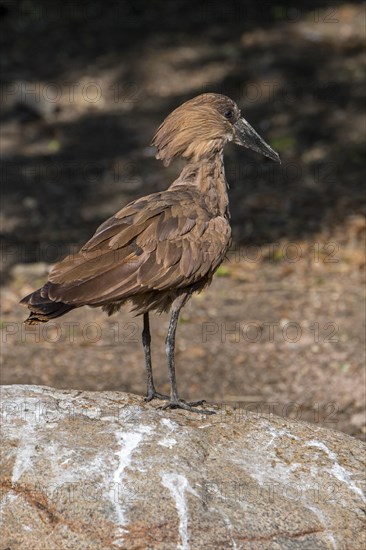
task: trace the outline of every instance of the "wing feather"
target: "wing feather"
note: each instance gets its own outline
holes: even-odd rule
[[[170,192],[168,191],[153,195],[153,201],[147,197],[130,204],[100,226],[93,237],[85,244],[77,254],[69,256],[54,266],[49,278],[50,284],[48,294],[51,299],[73,305],[101,305],[115,301],[126,299],[140,293],[184,287],[194,284],[204,277],[212,274],[225,255],[230,239],[230,226],[225,218],[213,217],[207,210],[201,196],[192,191]]]

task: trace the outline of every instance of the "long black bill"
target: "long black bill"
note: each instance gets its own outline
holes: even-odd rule
[[[234,141],[237,144],[253,150],[266,156],[277,162],[281,163],[279,155],[259,136],[259,135],[250,125],[244,118],[240,118],[234,125],[236,131]]]

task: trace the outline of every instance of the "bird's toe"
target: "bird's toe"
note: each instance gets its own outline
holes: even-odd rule
[[[206,401],[203,400],[195,402],[187,402],[180,399],[171,400],[164,405],[157,408],[161,410],[174,409],[181,409],[196,413],[205,414],[216,414],[216,412],[212,410],[206,409],[199,409],[194,407],[201,405]]]
[[[153,392],[149,392],[144,398],[144,402],[149,402],[153,400],[153,399],[168,400],[170,399],[169,396],[165,395],[155,391],[151,391]]]

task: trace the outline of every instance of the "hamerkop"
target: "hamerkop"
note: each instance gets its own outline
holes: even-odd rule
[[[45,285],[24,298],[21,303],[26,304],[31,312],[25,323],[42,323],[58,317],[73,309],[86,305],[103,308],[109,315],[118,311],[125,302],[131,302],[134,313],[143,315],[142,339],[147,373],[147,401],[157,398],[169,400],[162,408],[180,408],[195,412],[213,413],[208,410],[195,408],[204,402],[189,403],[178,397],[175,372],[174,355],[176,329],[180,310],[187,302],[193,292],[199,292],[211,282],[213,275],[226,256],[231,240],[227,188],[223,160],[223,147],[230,141],[261,153],[278,162],[280,157],[255,131],[241,115],[239,108],[230,98],[219,94],[207,93],[187,101],[171,113],[159,127],[153,139],[158,152],[156,156],[167,166],[174,157],[182,157],[188,161],[178,178],[166,190],[137,199],[123,208],[99,227],[93,237],[75,254],[69,256],[54,266]],[[166,312],[172,310],[166,341],[171,393],[169,397],[157,393],[154,385],[151,362],[149,316],[149,311]]]

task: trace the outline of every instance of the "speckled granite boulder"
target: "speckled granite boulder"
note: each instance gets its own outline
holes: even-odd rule
[[[250,413],[240,414],[228,408],[213,416],[196,415],[180,411],[156,411],[156,404],[145,404],[142,398],[122,393],[63,391],[45,387],[27,386],[2,386],[2,452],[1,463],[2,499],[2,549],[71,549],[75,550],[134,549],[272,549],[327,549],[358,550],[365,547],[364,530],[365,497],[362,491],[364,447],[361,442],[341,433],[325,430],[309,424],[287,421],[277,417],[264,418]]]

